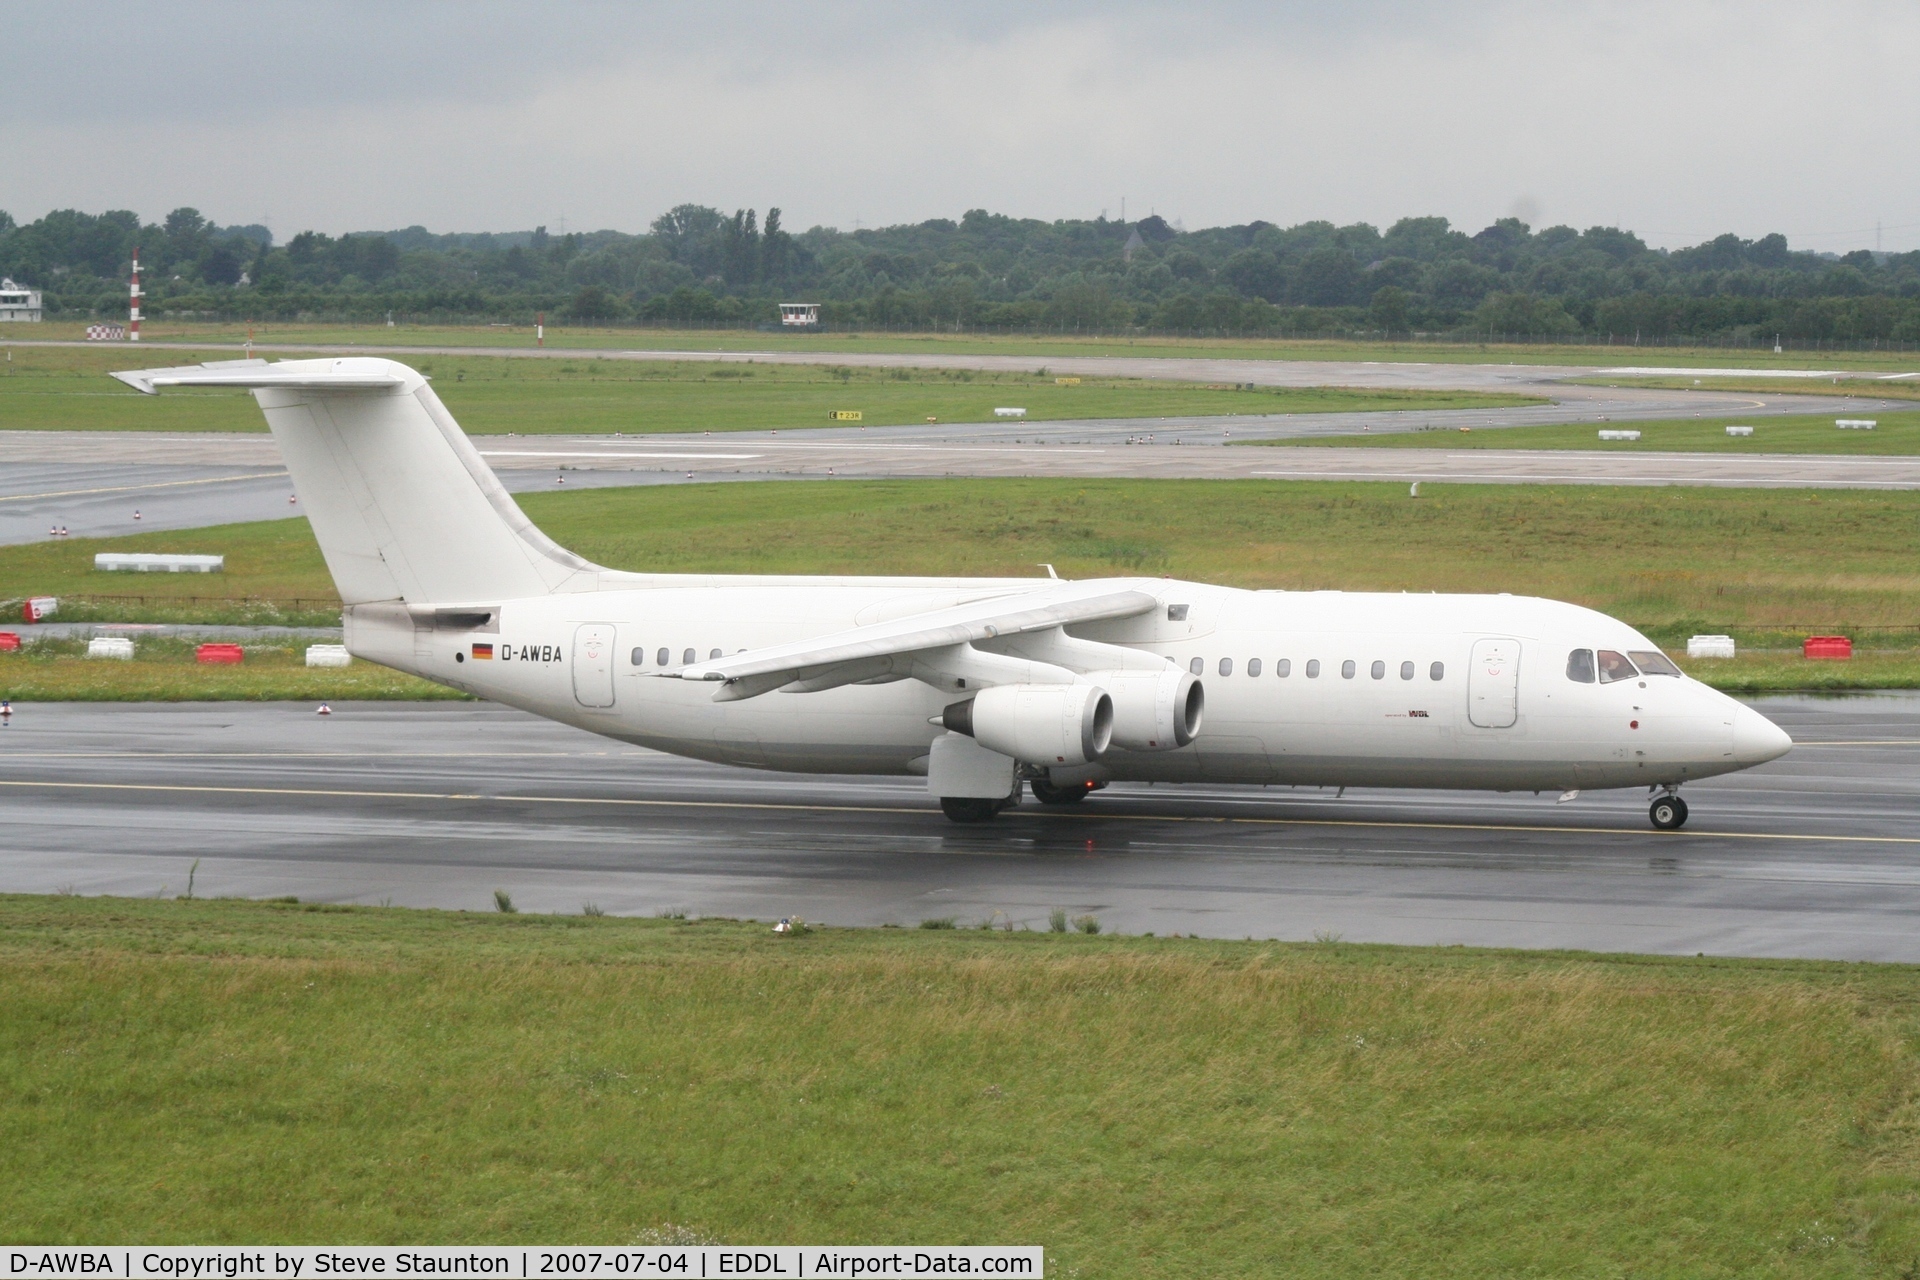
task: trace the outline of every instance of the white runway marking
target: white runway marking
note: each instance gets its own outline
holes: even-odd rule
[[[65,490],[0,497],[0,502],[15,502],[122,492],[131,492],[240,482],[288,476],[287,472],[283,470],[238,476],[215,477],[180,481],[153,482],[144,484]]]
[[[650,452],[558,451],[503,450],[482,450],[481,457],[554,457],[616,459],[749,460],[761,457],[760,454],[734,453]]]

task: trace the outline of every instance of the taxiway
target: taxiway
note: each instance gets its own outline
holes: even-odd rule
[[[1688,786],[1693,821],[1677,834],[1651,831],[1639,792],[1592,793],[1560,806],[1550,796],[1200,787],[1114,787],[1067,811],[1026,804],[983,828],[948,825],[917,780],[768,775],[662,756],[484,704],[342,704],[330,718],[287,704],[50,704],[22,708],[0,735],[0,891],[178,895],[196,858],[195,892],[487,910],[501,887],[525,910],[693,913],[911,926],[931,917],[1042,928],[1052,907],[1096,915],[1107,928],[1214,936],[1488,945],[1920,962],[1920,694],[1760,702],[1800,743],[1788,757],[1754,771]]]

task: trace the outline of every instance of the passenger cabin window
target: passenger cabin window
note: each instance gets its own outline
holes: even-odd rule
[[[1342,678],[1347,679],[1353,679],[1356,673],[1356,664],[1354,660],[1346,660],[1342,662],[1341,673]]]
[[[1567,664],[1566,673],[1569,680],[1580,683],[1595,683],[1594,653],[1590,650],[1577,649],[1570,652]]]
[[[1291,663],[1290,659],[1281,659],[1276,662],[1275,669],[1276,676],[1279,678],[1286,678],[1290,676],[1291,670]]]
[[[723,656],[723,650],[717,647],[710,650],[709,656],[709,660],[720,660]]]
[[[1411,681],[1415,675],[1415,664],[1411,661],[1403,661],[1400,665],[1399,676],[1404,681]]]
[[[1307,662],[1305,669],[1305,674],[1308,679],[1316,679],[1320,676],[1321,664],[1318,659],[1312,659]]]
[[[1436,661],[1431,664],[1430,671],[1430,680],[1434,682],[1438,682],[1443,681],[1445,669],[1443,663]]]
[[[682,661],[683,665],[692,665],[696,663],[697,659],[696,649],[688,648],[684,650]]]
[[[1633,665],[1624,654],[1615,651],[1601,650],[1597,652],[1598,675],[1600,684],[1634,679],[1638,673]]]
[[[632,649],[630,657],[631,665],[638,667],[645,665],[646,657],[646,652],[644,647],[636,647]]]
[[[1221,677],[1226,677],[1231,676],[1233,669],[1233,662],[1231,658],[1224,657],[1219,660],[1218,667],[1218,672]]]
[[[1246,670],[1246,674],[1250,677],[1258,677],[1262,671],[1262,660],[1256,657],[1249,659]]]
[[[1376,660],[1371,663],[1370,670],[1370,677],[1375,680],[1380,680],[1384,678],[1386,669],[1384,661],[1380,660]]]
[[[670,649],[663,647],[658,649],[656,657],[657,665],[664,667],[670,664]]]
[[[1184,621],[1188,619],[1189,606],[1185,604],[1170,604],[1167,608],[1167,617],[1169,621]]]
[[[1196,656],[1191,661],[1189,667],[1191,673],[1195,675],[1201,675],[1204,671],[1204,659]]]
[[[1657,651],[1629,651],[1631,658],[1643,675],[1679,677],[1683,674],[1677,667],[1664,653]]]

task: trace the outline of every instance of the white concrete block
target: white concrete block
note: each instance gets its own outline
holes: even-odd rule
[[[134,655],[134,643],[129,637],[93,637],[89,642],[87,657],[126,660],[130,660]]]
[[[351,656],[344,645],[316,644],[308,647],[305,653],[305,665],[309,667],[348,667],[351,663]]]
[[[1731,637],[1724,635],[1696,635],[1689,638],[1687,651],[1689,658],[1734,658],[1736,654],[1735,642]]]
[[[98,553],[95,557],[95,571],[199,573],[222,572],[224,567],[224,556],[218,555],[164,554],[142,553]]]

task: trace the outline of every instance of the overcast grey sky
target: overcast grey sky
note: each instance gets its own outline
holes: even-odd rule
[[[874,225],[958,214],[972,207],[1043,218],[1161,214],[1191,227],[1249,221],[1391,221],[1438,213],[1471,230],[1516,211],[1536,226],[1622,224],[1661,246],[1784,230],[1798,248],[1874,248],[1876,222],[1888,250],[1920,247],[1920,5],[1911,0],[1675,0],[1598,3],[1078,3],[547,3],[303,0],[302,4],[10,0],[0,90],[0,206],[24,222],[56,207],[132,208],[149,220],[189,203],[221,223],[265,220],[277,234],[424,225],[435,230],[640,228],[675,202],[784,208],[789,227]]]

